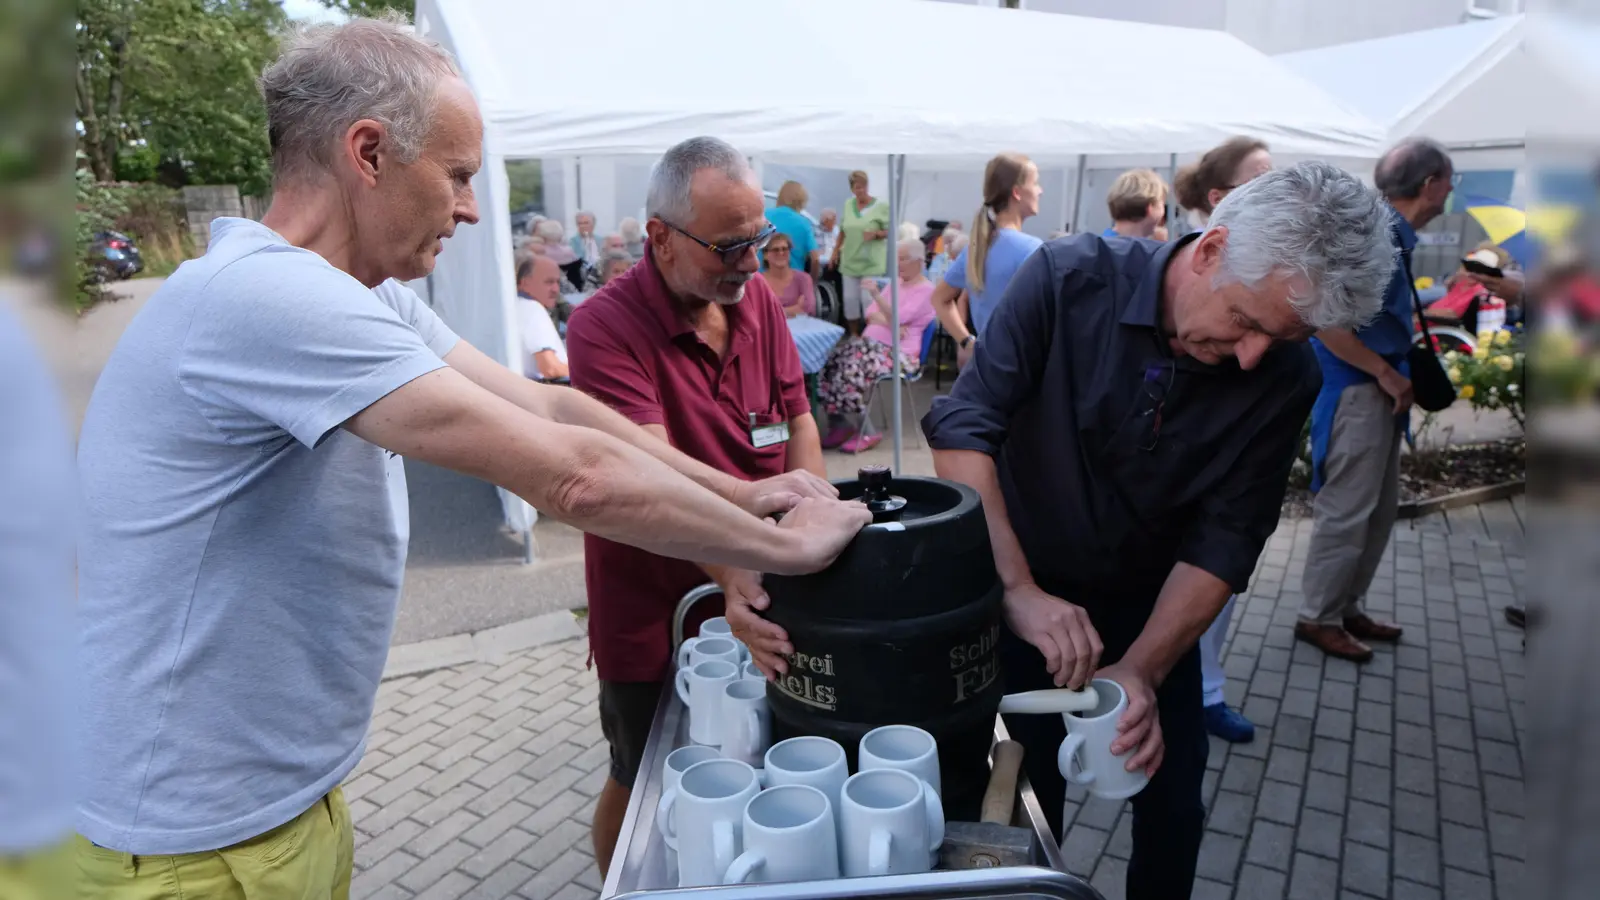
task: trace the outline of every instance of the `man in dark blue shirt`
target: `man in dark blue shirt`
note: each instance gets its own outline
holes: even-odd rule
[[[1374,654],[1367,641],[1396,642],[1403,632],[1392,624],[1373,620],[1361,604],[1378,566],[1398,512],[1400,444],[1414,396],[1405,359],[1412,344],[1413,300],[1410,261],[1418,230],[1444,211],[1454,183],[1453,163],[1442,146],[1425,138],[1413,138],[1395,146],[1380,159],[1374,173],[1376,186],[1388,201],[1392,232],[1401,260],[1385,292],[1381,313],[1359,330],[1326,329],[1313,342],[1324,377],[1311,417],[1313,514],[1313,530],[1303,577],[1304,602],[1295,629],[1296,637],[1334,656],[1366,663]]]
[[[1356,326],[1371,318],[1393,266],[1385,207],[1376,193],[1327,163],[1305,163],[1262,176],[1232,193],[1216,210],[1206,232],[1169,243],[1076,236],[1047,243],[1025,263],[999,303],[971,365],[923,420],[940,476],[972,485],[982,495],[997,567],[1005,587],[1006,645],[1002,655],[1008,691],[1083,685],[1096,675],[1121,684],[1129,699],[1113,749],[1152,778],[1133,802],[1133,852],[1126,885],[1129,899],[1189,897],[1203,827],[1202,781],[1207,753],[1196,642],[1230,595],[1244,590],[1262,546],[1276,525],[1295,443],[1320,383],[1316,363],[1304,341],[1318,328]],[[1058,836],[1065,789],[1056,754],[1065,726],[1056,716],[1010,716],[1006,726],[1027,748],[1027,773]]]

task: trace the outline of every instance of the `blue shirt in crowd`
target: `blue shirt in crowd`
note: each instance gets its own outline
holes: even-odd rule
[[[970,245],[958,255],[944,275],[944,282],[960,290],[969,290],[971,315],[976,332],[981,335],[1005,290],[1021,265],[1044,242],[1040,239],[1011,228],[996,230],[985,258],[983,291],[972,291],[968,289],[967,268],[968,253],[973,249]]]
[[[791,241],[791,267],[798,271],[807,271],[807,260],[816,247],[814,225],[805,215],[791,208],[782,206],[775,206],[765,212],[768,221],[781,233],[789,237]]]

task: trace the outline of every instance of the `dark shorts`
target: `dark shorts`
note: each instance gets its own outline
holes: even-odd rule
[[[603,735],[609,744],[611,757],[610,778],[631,790],[639,770],[664,682],[610,682],[601,680],[599,695],[600,719]]]

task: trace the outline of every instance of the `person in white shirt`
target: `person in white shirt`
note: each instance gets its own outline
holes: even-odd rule
[[[523,258],[518,267],[518,313],[523,350],[522,370],[526,377],[544,381],[568,378],[568,369],[566,349],[550,313],[561,299],[561,271],[559,266],[546,255]]]

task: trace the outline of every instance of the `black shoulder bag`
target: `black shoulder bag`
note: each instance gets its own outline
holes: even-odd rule
[[[1442,411],[1452,405],[1456,397],[1456,391],[1436,353],[1411,272],[1409,264],[1409,254],[1402,253],[1401,258],[1405,276],[1413,299],[1414,309],[1423,339],[1420,345],[1413,343],[1408,352],[1409,375],[1416,405],[1428,412]]]

